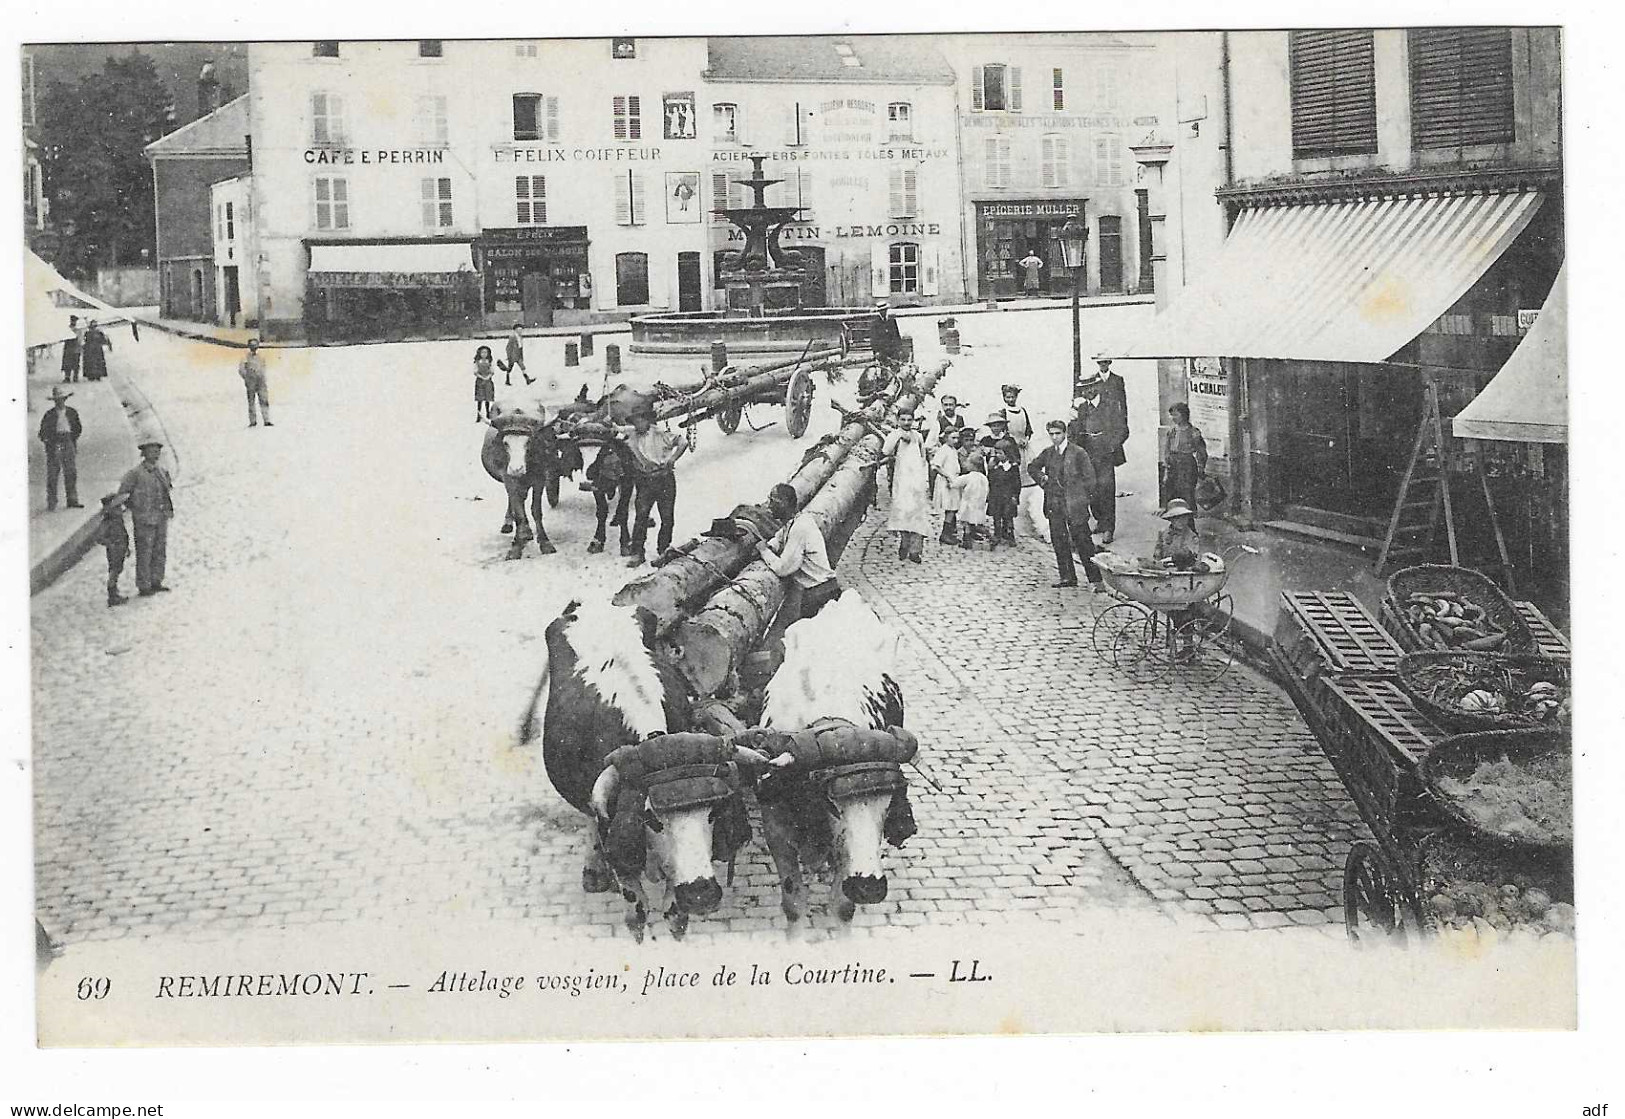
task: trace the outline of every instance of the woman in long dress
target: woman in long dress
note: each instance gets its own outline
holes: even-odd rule
[[[882,449],[883,457],[889,461],[891,482],[888,529],[899,533],[899,560],[922,563],[924,536],[931,530],[929,487],[929,471],[926,460],[925,435],[928,418],[910,411],[898,414],[899,426],[886,436]]]

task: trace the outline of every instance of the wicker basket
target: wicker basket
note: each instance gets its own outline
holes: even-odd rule
[[[1421,770],[1422,780],[1431,797],[1443,813],[1479,837],[1512,849],[1549,853],[1570,851],[1573,838],[1538,840],[1511,835],[1486,828],[1451,795],[1439,787],[1442,778],[1466,779],[1482,763],[1507,758],[1517,761],[1529,760],[1557,752],[1568,754],[1571,748],[1569,734],[1560,730],[1503,730],[1456,735],[1439,744],[1424,761]]]
[[[1445,565],[1421,565],[1395,571],[1387,581],[1384,619],[1402,646],[1411,652],[1424,650],[1421,636],[1407,618],[1405,609],[1409,595],[1416,593],[1447,592],[1459,595],[1482,608],[1493,625],[1507,634],[1507,640],[1498,651],[1516,654],[1532,654],[1538,651],[1535,637],[1512,601],[1487,577],[1475,570]]]
[[[1565,699],[1570,692],[1570,673],[1567,664],[1540,656],[1513,656],[1467,651],[1429,651],[1404,654],[1397,665],[1397,681],[1416,708],[1434,722],[1447,729],[1462,732],[1548,728],[1565,725],[1557,720],[1541,721],[1512,712],[1496,714],[1474,713],[1436,701],[1418,681],[1420,671],[1431,666],[1448,665],[1480,667],[1492,678],[1509,672],[1529,684],[1544,680],[1558,685]]]

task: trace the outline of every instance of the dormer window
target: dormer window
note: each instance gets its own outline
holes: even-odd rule
[[[420,40],[418,44],[418,55],[422,58],[443,58],[443,40]]]
[[[314,41],[311,56],[319,58],[340,58],[339,41]]]

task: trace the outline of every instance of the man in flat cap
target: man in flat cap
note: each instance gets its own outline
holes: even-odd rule
[[[136,579],[138,594],[144,597],[171,590],[164,583],[168,524],[173,515],[172,482],[169,472],[158,462],[164,444],[155,438],[147,438],[139,444],[142,461],[125,474],[117,492],[125,497],[131,516],[136,556]]]

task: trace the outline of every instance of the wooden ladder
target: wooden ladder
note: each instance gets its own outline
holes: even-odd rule
[[[1374,572],[1380,577],[1402,564],[1424,562],[1432,552],[1442,511],[1451,565],[1461,566],[1449,479],[1447,449],[1436,381],[1426,380],[1423,415]],[[1485,471],[1476,454],[1472,461],[1474,471],[1478,476],[1499,553],[1502,578],[1508,590],[1515,592],[1512,567]]]

